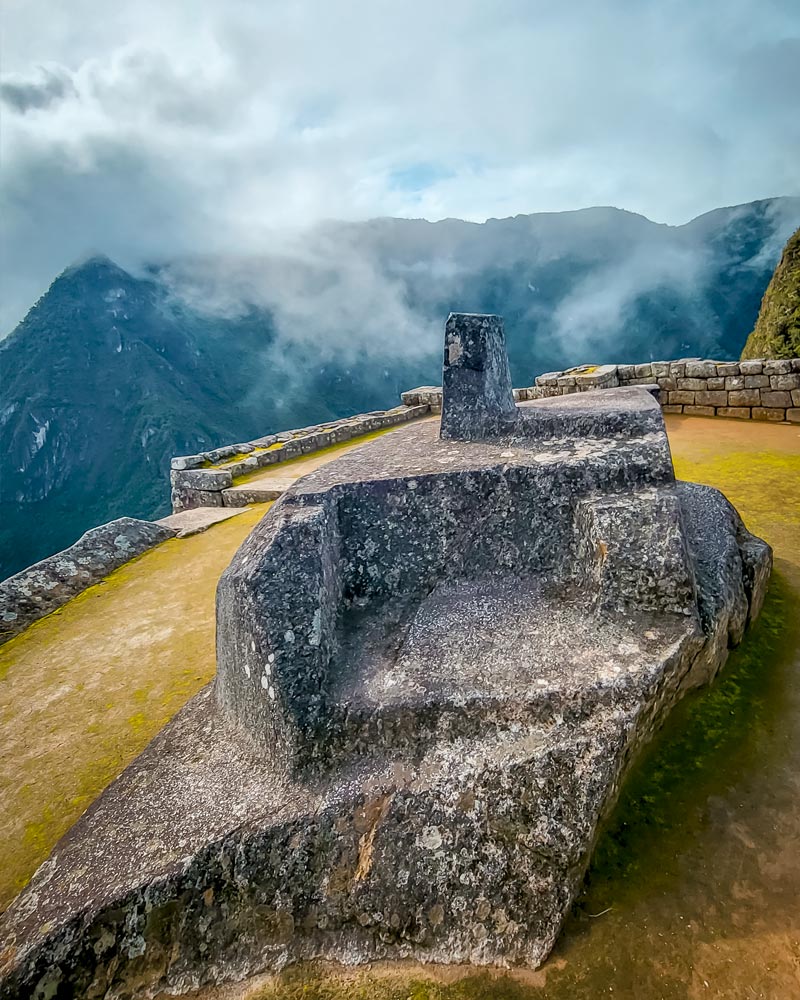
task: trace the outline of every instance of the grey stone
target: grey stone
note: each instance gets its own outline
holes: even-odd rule
[[[759,389],[764,388],[768,388],[770,384],[770,378],[765,375],[747,375],[739,377],[744,379],[744,388],[755,388]]]
[[[70,547],[33,565],[0,583],[0,644],[21,632],[35,621],[56,610],[87,588],[97,583],[123,564],[177,533],[174,529],[147,521],[124,517],[88,531]]]
[[[724,496],[707,487],[676,483],[660,407],[645,388],[620,388],[541,399],[514,407],[502,360],[498,318],[450,317],[445,367],[442,435],[431,421],[373,440],[296,482],[253,529],[220,581],[217,600],[217,674],[76,824],[2,918],[3,997],[179,992],[312,958],[361,963],[379,959],[538,966],[546,958],[581,884],[597,833],[635,756],[683,693],[712,679],[760,606],[772,562],[769,547],[749,534]],[[457,397],[461,391],[475,406],[471,418]]]
[[[719,406],[726,406],[728,402],[728,394],[725,390],[719,391],[706,390],[708,391],[698,391],[695,395],[695,402],[700,405],[705,405],[714,407]]]
[[[232,476],[230,470],[218,469],[198,469],[186,470],[172,470],[170,476],[172,487],[177,488],[197,489],[208,491],[216,491],[232,486]]]
[[[800,388],[800,375],[796,374],[778,374],[770,376],[769,381],[770,387],[775,390],[794,390]]]
[[[768,390],[761,390],[761,406],[771,408],[786,408],[792,406],[791,392],[787,391],[776,390],[772,391]]]
[[[203,454],[184,456],[176,456],[171,459],[171,469],[176,470],[183,470],[200,468],[208,461],[208,457],[204,452]]]
[[[750,360],[748,361],[740,361],[739,363],[740,373],[744,375],[759,375],[763,373],[764,362],[761,360]]]
[[[703,379],[716,376],[716,363],[712,361],[699,361],[695,362],[686,362],[686,376],[689,378],[696,378]]]
[[[451,314],[446,322],[443,371],[443,394],[441,432],[443,438],[454,440],[479,439],[508,432],[516,419],[516,408],[513,398],[510,372],[506,350],[502,317],[473,314]]]
[[[751,389],[733,390],[728,393],[728,405],[732,407],[752,407],[759,406],[761,402],[761,391],[756,388]]]
[[[763,373],[770,376],[788,374],[792,372],[792,363],[790,359],[770,359],[763,362]]]

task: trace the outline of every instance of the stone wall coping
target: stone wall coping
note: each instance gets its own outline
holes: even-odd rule
[[[374,411],[306,427],[279,432],[246,442],[227,446],[196,455],[175,457],[171,460],[170,479],[173,510],[177,512],[200,506],[225,506],[236,479],[249,473],[336,445],[388,427],[395,426],[441,410],[441,401],[432,399],[405,403],[390,409]]]

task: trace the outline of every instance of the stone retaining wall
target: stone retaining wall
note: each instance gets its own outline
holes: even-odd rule
[[[0,644],[22,632],[32,623],[58,609],[87,588],[97,583],[125,563],[176,534],[174,530],[143,520],[124,517],[89,530],[70,547],[42,560],[0,583]]]
[[[236,478],[259,469],[326,448],[381,429],[401,424],[428,414],[433,408],[427,403],[400,406],[384,411],[376,411],[322,424],[273,434],[248,442],[231,445],[196,455],[173,457],[170,475],[172,505],[175,512],[202,506],[227,506],[225,494]]]
[[[698,359],[686,359],[631,365],[580,366],[560,372],[549,372],[537,377],[533,386],[514,390],[515,400],[522,401],[597,389],[636,385],[658,385],[660,402],[664,411],[670,413],[800,423],[800,358],[781,360],[755,360],[728,362]],[[441,406],[441,388],[426,386],[403,393],[402,398],[407,405],[428,404],[432,410]]]

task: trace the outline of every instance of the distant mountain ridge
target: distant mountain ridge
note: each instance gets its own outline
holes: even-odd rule
[[[66,269],[0,347],[2,390],[0,397],[0,577],[72,543],[87,528],[121,515],[153,517],[166,513],[168,457],[342,415],[394,405],[402,388],[439,381],[441,327],[449,310],[504,314],[514,384],[529,384],[537,372],[585,361],[623,363],[685,355],[738,358],[785,238],[800,222],[800,199],[773,199],[709,213],[680,228],[660,225],[632,213],[610,208],[525,216],[482,223],[387,219],[321,226],[303,242],[259,258],[199,258],[154,262],[135,275],[98,256]]]

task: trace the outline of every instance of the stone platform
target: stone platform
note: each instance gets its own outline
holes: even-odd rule
[[[369,443],[302,479],[286,492],[238,550],[218,589],[218,666],[216,682],[194,699],[86,813],[2,919],[2,996],[145,996],[232,979],[304,959],[327,958],[349,963],[407,957],[436,962],[538,966],[547,957],[580,884],[599,828],[636,753],[685,690],[711,680],[760,608],[772,560],[768,546],[748,533],[732,506],[714,489],[675,482],[660,406],[645,389],[635,387],[513,405],[499,318],[452,316],[446,330],[442,427],[421,422]]]

